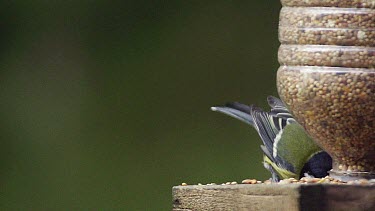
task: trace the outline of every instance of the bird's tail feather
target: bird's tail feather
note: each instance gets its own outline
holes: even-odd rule
[[[220,112],[235,118],[244,122],[250,125],[254,126],[254,121],[251,115],[250,114],[251,107],[238,103],[232,103],[230,104],[225,105],[227,106],[211,107],[212,112],[213,111],[215,111]]]

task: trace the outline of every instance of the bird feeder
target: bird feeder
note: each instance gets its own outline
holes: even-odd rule
[[[283,6],[280,14],[279,31],[279,39],[281,43],[278,56],[280,67],[277,74],[277,84],[279,95],[295,118],[305,129],[310,136],[326,151],[333,157],[333,168],[330,172],[330,176],[346,181],[364,178],[369,179],[375,178],[375,8],[375,0],[282,0]]]

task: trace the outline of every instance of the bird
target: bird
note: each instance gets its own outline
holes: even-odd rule
[[[263,143],[260,147],[263,152],[263,165],[271,174],[271,181],[276,182],[284,179],[293,178],[311,177],[322,178],[328,175],[328,171],[332,169],[332,159],[330,155],[319,147],[314,141],[306,132],[302,126],[295,119],[284,104],[279,98],[272,96],[267,96],[268,103],[271,108],[269,112],[264,111],[260,108],[253,105],[248,106],[237,102],[228,103],[224,106],[211,107],[211,110],[226,114],[252,126],[258,133]]]

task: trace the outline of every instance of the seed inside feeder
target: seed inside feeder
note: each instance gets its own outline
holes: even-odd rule
[[[299,66],[322,66],[343,67],[366,68],[375,68],[375,48],[373,47],[340,46],[324,45],[281,45],[279,49],[278,57],[280,64],[284,65]]]
[[[278,90],[281,98],[287,105],[299,123],[301,123],[309,134],[313,137],[315,141],[333,157],[334,162],[334,170],[341,171],[364,172],[375,172],[375,100],[375,69],[355,68],[318,67],[298,66],[283,66],[279,68],[277,80],[278,82]]]
[[[375,1],[373,0],[281,0],[283,6],[294,6],[315,7],[333,7],[352,8],[375,8]]]

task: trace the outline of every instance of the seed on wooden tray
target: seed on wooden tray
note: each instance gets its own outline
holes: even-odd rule
[[[266,180],[262,182],[262,181],[254,179],[246,179],[242,181],[242,184],[250,184],[254,185],[255,184],[260,185],[277,184],[281,185],[292,184],[307,184],[305,185],[314,184],[333,184],[362,185],[375,185],[375,179],[367,180],[368,179],[363,179],[346,182],[341,181],[328,176],[327,176],[323,178],[305,177],[300,178],[302,179],[289,178],[281,180],[278,182],[273,182],[270,180]],[[222,185],[237,185],[237,182],[233,181],[234,182],[228,182],[220,184]],[[216,183],[209,183],[205,186],[211,186],[216,185]],[[181,183],[180,187],[181,186],[188,186],[188,184],[186,183]],[[202,186],[202,184],[198,182],[198,185]]]
[[[269,180],[267,180],[263,182],[265,183],[263,184],[271,184],[273,183]]]
[[[316,183],[320,181],[322,179],[318,178],[307,178],[306,181],[308,183]]]
[[[256,184],[257,182],[257,180],[255,179],[246,179],[241,182],[244,184]]]
[[[290,180],[286,179],[282,180],[281,181],[280,179],[279,184],[288,184],[292,183]]]

